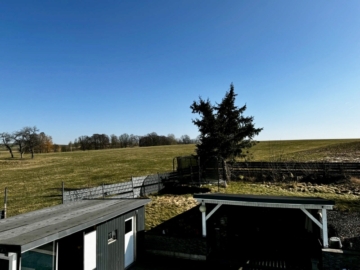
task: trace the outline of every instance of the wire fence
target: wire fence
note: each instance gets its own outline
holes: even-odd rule
[[[331,162],[237,162],[232,165],[232,171],[233,175],[238,176],[240,175],[252,177],[260,175],[270,175],[274,176],[289,175],[291,174],[294,177],[301,176],[315,175],[334,176],[338,175],[345,176],[351,176],[360,177],[360,163],[352,162],[353,163]]]
[[[131,177],[130,181],[113,184],[104,184],[100,186],[88,188],[70,189],[66,189],[66,182],[61,186],[47,190],[40,186],[35,189],[26,184],[8,187],[8,192],[7,196],[1,190],[0,199],[0,203],[4,202],[2,209],[0,207],[0,218],[17,215],[23,213],[62,203],[66,203],[87,198],[100,198],[104,197],[125,198],[136,198],[159,192],[167,185],[174,186],[186,184],[187,185],[196,183],[203,184],[196,181],[199,177],[199,167],[191,167],[190,173],[191,177],[188,179],[196,179],[193,181],[185,181],[184,176],[184,171],[179,172],[174,168],[174,172],[159,173],[145,176]],[[289,179],[289,174],[294,178],[310,175],[326,175],[331,176],[335,175],[360,177],[360,163],[320,162],[239,162],[232,165],[231,173],[234,179],[241,179],[244,177],[265,176],[274,179]],[[15,189],[23,189],[25,196],[13,196]],[[221,175],[222,173],[219,167],[217,175]],[[187,168],[180,168],[184,170]]]

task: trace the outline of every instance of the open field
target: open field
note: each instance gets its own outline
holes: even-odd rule
[[[60,153],[37,154],[32,161],[27,154],[22,161],[18,157],[11,159],[7,152],[0,152],[0,201],[3,202],[4,195],[3,191],[5,187],[8,187],[8,212],[9,216],[14,215],[49,206],[61,203],[61,188],[62,180],[65,184],[65,188],[82,188],[104,184],[116,183],[130,180],[132,176],[139,176],[161,172],[172,171],[172,161],[175,156],[194,154],[194,145],[175,145],[172,146],[112,149],[107,150],[85,151],[68,152]]]
[[[170,146],[100,150],[42,154],[37,154],[32,161],[28,155],[21,161],[17,153],[13,160],[6,151],[0,151],[0,202],[3,202],[3,189],[8,186],[8,215],[10,216],[61,203],[61,182],[65,181],[65,188],[80,188],[126,181],[130,180],[130,176],[139,176],[161,172],[172,171],[172,159],[177,156],[195,154],[195,145],[174,145]],[[351,157],[352,161],[360,157],[360,139],[354,140],[318,140],[261,142],[251,150],[253,160],[275,161],[284,160],[331,160],[340,156]],[[174,197],[168,202],[167,195],[151,196],[154,201],[147,209],[148,220],[152,220],[148,227],[153,227],[159,222],[177,214],[178,211],[182,211],[194,205],[191,201],[191,193],[178,198],[174,195],[168,195]],[[245,183],[241,184],[235,183],[243,187],[232,190],[232,186],[225,192],[232,192],[262,194],[268,194],[270,189],[257,184]],[[164,213],[161,217],[151,217],[152,208],[154,204],[161,208]],[[273,190],[277,195],[297,195],[287,191]],[[343,200],[351,202],[353,198],[348,198],[344,195],[336,195],[343,197],[336,198],[339,202]],[[165,197],[170,210],[168,212],[160,201],[158,201]],[[343,208],[353,211],[354,207]],[[316,195],[326,197],[325,193]],[[183,198],[187,198],[186,203],[182,202]]]
[[[270,161],[268,162],[277,161],[317,161],[321,160],[328,161],[335,161],[339,159],[352,162],[356,161],[360,162],[360,139],[334,140],[299,140],[277,141],[264,141],[259,143],[252,148],[250,150],[251,161]]]

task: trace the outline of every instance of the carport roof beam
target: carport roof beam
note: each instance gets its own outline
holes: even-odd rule
[[[215,206],[210,213],[206,216],[206,220],[208,220],[219,208],[222,204],[219,204]]]
[[[333,209],[334,201],[330,200],[326,200],[321,198],[315,197],[299,197],[277,196],[255,195],[233,194],[213,193],[215,194],[194,194],[194,198],[199,202],[209,203],[213,204],[234,205],[242,206],[261,207],[279,208],[302,209]]]
[[[304,208],[300,208],[312,221],[320,227],[320,229],[323,229],[323,225],[309,212],[305,209]]]

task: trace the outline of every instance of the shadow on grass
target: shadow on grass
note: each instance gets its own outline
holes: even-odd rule
[[[64,191],[74,191],[83,189],[85,188],[64,188]],[[62,188],[50,188],[47,190],[53,190],[57,191],[62,192]]]
[[[52,195],[47,195],[42,197],[51,198],[57,198],[55,197],[60,198],[62,198],[62,194],[56,194]]]
[[[22,157],[24,158],[16,157],[13,158],[9,157],[3,157],[1,158],[0,159],[0,160],[11,161],[23,161],[31,159],[32,158],[28,158]]]
[[[203,193],[207,193],[211,191],[209,188],[204,188],[192,186],[174,186],[170,187],[166,187],[157,193],[159,194],[163,194],[182,195],[186,194]]]
[[[192,269],[220,269],[212,263],[212,264],[206,261],[187,260],[183,259],[162,256],[158,255],[150,254],[146,254],[140,258],[129,270],[166,270],[171,269],[175,270]]]
[[[43,196],[43,197],[52,198],[56,198],[54,197],[61,198],[62,196],[62,188],[51,188],[47,189],[50,190],[54,192],[54,193],[57,192],[57,194]],[[83,188],[64,188],[64,191],[73,191],[80,190]]]

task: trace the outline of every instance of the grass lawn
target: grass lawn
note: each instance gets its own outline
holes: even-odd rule
[[[195,145],[174,145],[168,146],[150,147],[68,152],[60,153],[36,154],[33,161],[28,154],[21,160],[16,152],[15,159],[11,159],[9,153],[5,151],[0,151],[0,201],[3,202],[4,198],[3,190],[8,186],[8,217],[61,203],[61,183],[65,182],[65,188],[82,188],[104,184],[116,183],[130,180],[131,176],[137,176],[172,171],[173,158],[177,156],[195,154]],[[355,140],[313,140],[291,141],[279,141],[261,142],[251,149],[252,160],[274,161],[285,160],[319,160],[338,153],[351,152],[360,153],[360,139]],[[150,195],[153,202],[147,206],[147,227],[150,228],[196,205],[192,198],[192,194],[178,195],[169,195]],[[308,195],[312,196],[315,194],[295,194],[281,187],[277,188],[273,187],[269,188],[260,184],[232,182],[228,189],[221,192],[236,193],[267,194],[296,196],[301,195]],[[350,196],[340,195],[335,200],[339,202],[345,201],[343,209],[352,210],[358,208],[358,202]],[[335,195],[322,193],[315,195],[327,198]],[[351,203],[355,207],[350,207]]]

